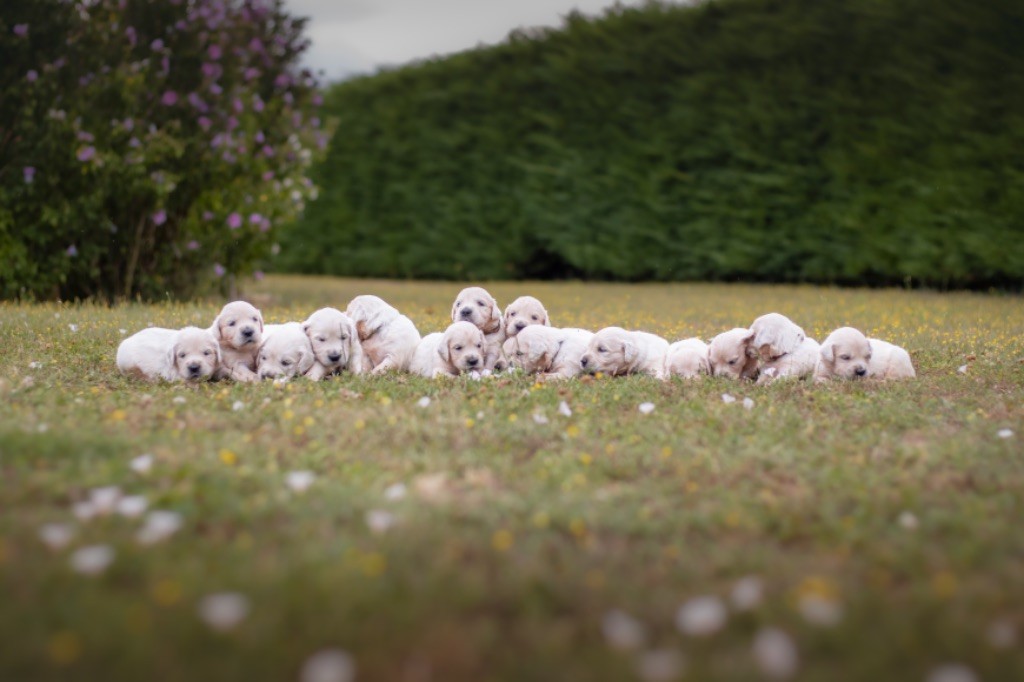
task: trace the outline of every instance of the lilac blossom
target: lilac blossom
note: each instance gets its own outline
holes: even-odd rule
[[[213,271],[217,277],[223,277],[226,273],[226,268],[219,263],[215,263],[213,267]]]
[[[186,245],[187,250],[192,251],[198,250],[200,247],[200,243],[195,240],[190,240]]]
[[[163,40],[158,38],[153,41],[150,46],[153,51],[158,51],[163,50],[164,46]]]
[[[23,168],[23,172],[24,182],[27,184],[33,184],[36,172],[36,168],[32,166],[27,166]]]
[[[256,225],[260,223],[264,220],[263,216],[259,212],[255,212],[249,215],[249,224]]]
[[[165,210],[160,210],[152,214],[151,218],[155,225],[160,226],[166,222],[167,218],[167,214]]]
[[[26,37],[29,32],[29,25],[26,23],[22,24],[18,24],[14,25],[13,30],[14,34],[20,37]]]
[[[197,120],[198,124],[202,130],[207,131],[212,125],[212,121],[208,117],[204,116],[200,116]]]
[[[219,60],[222,56],[223,52],[221,46],[216,44],[208,46],[207,52],[208,58],[214,61]]]
[[[250,81],[256,78],[260,75],[260,71],[254,67],[250,67],[245,70],[244,74],[244,78],[246,81]]]
[[[253,96],[253,110],[258,113],[263,111],[265,107],[264,101],[258,95]]]
[[[166,106],[171,106],[175,105],[178,101],[178,96],[176,92],[172,90],[168,90],[163,93],[161,98],[161,102]]]
[[[81,162],[85,162],[89,161],[94,158],[96,151],[94,147],[90,146],[86,146],[79,149],[77,153],[77,159]]]
[[[30,82],[35,82],[38,78],[38,72],[35,70],[29,70],[26,74],[26,79]]]
[[[241,227],[243,220],[242,215],[236,212],[232,212],[229,216],[227,220],[227,224],[230,229],[235,230]]]
[[[78,255],[78,251],[75,245],[73,244],[66,249],[65,254],[69,257],[75,257]]]

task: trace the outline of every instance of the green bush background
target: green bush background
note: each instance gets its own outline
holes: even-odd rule
[[[283,262],[293,271],[384,277],[474,278],[573,277],[631,280],[731,279],[879,284],[912,282],[935,286],[1020,286],[1024,273],[1024,3],[1014,0],[725,0],[688,8],[655,4],[636,9],[616,9],[595,20],[572,14],[560,30],[514,32],[506,43],[339,84],[329,93],[326,109],[339,123],[326,160],[313,174],[322,194],[284,238]]]

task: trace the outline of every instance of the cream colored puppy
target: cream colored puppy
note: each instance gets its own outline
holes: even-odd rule
[[[634,374],[647,374],[663,380],[667,378],[665,371],[665,364],[669,343],[664,339],[656,335],[638,331],[631,331],[618,327],[607,327],[597,332],[590,341],[587,349],[579,361],[583,372],[601,372],[615,376]]]
[[[452,324],[442,333],[429,334],[421,340],[416,349],[410,367],[411,373],[431,378],[447,375],[458,375],[463,372],[478,371],[483,368],[486,345],[484,335],[476,326],[469,322],[459,321]]]
[[[512,338],[528,326],[536,325],[551,326],[548,314],[542,303],[537,299],[531,296],[522,296],[513,301],[504,311],[504,327],[506,338]]]
[[[767,358],[762,354],[757,383],[762,385],[781,378],[791,378],[802,379],[814,375],[820,354],[820,347],[816,340],[809,338],[805,338],[795,351],[772,357]]]
[[[364,372],[364,357],[355,324],[349,316],[334,308],[327,307],[316,311],[303,323],[303,329],[309,339],[314,356],[314,364],[305,375],[316,382],[328,376],[346,371],[356,375]]]
[[[116,358],[118,369],[125,374],[131,374],[143,379],[173,381],[181,380],[194,381],[211,378],[217,372],[220,353],[218,341],[209,330],[195,327],[186,327],[180,330],[160,328],[147,328],[126,339],[119,345]]]
[[[569,378],[579,375],[582,370],[581,359],[594,335],[591,331],[581,329],[569,328],[563,329],[533,324],[527,326],[506,340],[502,348],[510,365],[516,367],[529,374],[538,374],[541,380]]]
[[[755,334],[752,330],[744,328],[735,328],[718,335],[711,340],[708,350],[709,364],[712,376],[722,376],[734,379],[756,379],[758,371],[758,363],[757,354],[752,345]]]
[[[795,352],[800,346],[806,337],[804,330],[787,317],[778,313],[769,313],[757,318],[749,328],[755,333],[751,344],[763,361],[768,361]]]
[[[451,312],[451,318],[453,322],[463,321],[472,323],[485,335],[486,349],[483,369],[501,371],[505,365],[502,355],[502,345],[505,339],[505,330],[501,311],[494,297],[484,289],[479,287],[469,287],[461,291],[455,299]]]
[[[369,366],[374,375],[390,370],[407,371],[420,339],[420,335],[412,321],[382,299],[371,295],[362,295],[354,298],[347,307],[346,314],[355,322],[359,340],[365,357],[364,366]]]
[[[257,377],[255,372],[259,347],[261,343],[264,324],[261,312],[249,303],[242,301],[234,301],[224,306],[214,321],[210,329],[219,341],[221,356],[221,364],[216,375],[217,380],[228,378],[240,381],[255,381]]]
[[[819,357],[815,372],[815,379],[819,381],[835,378],[847,379],[874,378],[882,380],[912,378],[916,376],[911,359],[905,349],[890,343],[876,339],[869,339],[861,331],[848,327],[834,330],[821,345]]]
[[[694,378],[700,375],[710,375],[710,368],[708,354],[708,345],[698,338],[691,338],[678,341],[671,344],[666,355],[666,376],[677,376],[685,378]]]
[[[302,324],[295,322],[280,324],[267,324],[264,331],[264,339],[259,349],[257,373],[260,379],[286,379],[307,374],[312,367],[315,361],[311,344]]]

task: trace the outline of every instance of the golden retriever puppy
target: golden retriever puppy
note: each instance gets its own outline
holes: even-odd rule
[[[314,356],[314,364],[306,374],[309,379],[318,381],[330,375],[347,371],[354,374],[361,374],[364,370],[364,356],[354,320],[337,309],[328,307],[315,311],[303,324],[303,329],[309,338]]]
[[[912,378],[916,376],[911,359],[905,349],[890,343],[876,339],[870,339],[857,329],[846,327],[833,331],[821,345],[818,361],[815,371],[815,380],[820,381],[835,378],[847,379],[874,378],[882,380]]]
[[[614,376],[633,374],[647,374],[663,380],[667,378],[665,371],[665,362],[669,344],[665,339],[650,333],[626,330],[619,327],[607,327],[597,332],[590,341],[587,349],[579,361],[583,372],[600,372]]]
[[[255,381],[257,377],[255,373],[258,349],[261,343],[264,324],[261,312],[246,301],[234,301],[224,306],[214,321],[210,329],[219,340],[221,355],[221,364],[216,375],[217,380],[228,378],[240,381]]]
[[[315,362],[312,346],[302,324],[295,322],[280,324],[268,324],[265,328],[263,341],[259,349],[257,374],[260,379],[286,379],[307,374]]]
[[[483,368],[486,349],[484,334],[472,323],[464,321],[452,323],[443,333],[431,333],[421,340],[416,349],[410,367],[411,373],[431,378],[447,375],[458,375],[464,372],[478,371]]]
[[[758,372],[758,358],[757,353],[752,344],[755,334],[752,330],[744,328],[735,328],[718,335],[711,340],[708,350],[709,364],[712,376],[722,376],[734,379],[756,379]]]
[[[805,337],[795,351],[775,356],[766,357],[764,351],[760,355],[761,359],[757,384],[762,385],[781,378],[791,378],[802,379],[814,375],[820,354],[820,347],[816,340]]]
[[[751,344],[763,360],[769,360],[795,352],[806,337],[804,330],[787,317],[778,313],[769,313],[757,318],[749,328],[755,333]]]
[[[582,372],[581,359],[594,335],[588,330],[569,328],[563,329],[532,324],[522,329],[505,341],[503,351],[510,365],[516,367],[529,374],[538,374],[540,379],[546,380],[576,377]]]
[[[506,338],[514,337],[527,326],[536,325],[551,326],[548,314],[542,303],[537,299],[531,296],[521,296],[506,307],[504,314],[504,327]]]
[[[485,289],[478,287],[469,287],[461,291],[455,299],[451,312],[451,318],[453,322],[463,321],[472,323],[485,335],[486,347],[483,370],[501,371],[505,365],[502,355],[502,345],[505,339],[505,330],[501,311],[496,300]]]
[[[147,328],[124,340],[118,347],[116,361],[118,368],[122,373],[135,375],[143,379],[173,381],[181,380],[194,381],[208,379],[215,375],[220,357],[220,349],[217,339],[209,330],[195,327],[186,327],[180,330],[160,328]]]
[[[677,376],[684,378],[694,378],[700,375],[707,375],[711,374],[708,356],[708,345],[698,338],[691,338],[677,341],[671,344],[666,355],[666,375],[670,377]]]
[[[392,370],[404,371],[408,369],[414,353],[420,340],[420,335],[412,321],[382,299],[371,295],[361,295],[354,298],[348,305],[346,313],[355,323],[362,349],[372,373],[377,374]]]

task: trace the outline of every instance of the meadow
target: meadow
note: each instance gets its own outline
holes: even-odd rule
[[[761,388],[710,378],[693,382],[595,378],[541,385],[524,376],[434,381],[406,376],[344,377],[320,383],[151,385],[117,375],[113,355],[123,335],[148,325],[210,324],[221,302],[116,305],[0,304],[0,680],[348,680],[386,680],[746,680],[770,677],[806,680],[928,680],[932,682],[1024,679],[1024,447],[1024,307],[1019,296],[782,286],[682,284],[499,283],[487,286],[502,305],[525,292],[541,298],[557,326],[642,328],[668,337],[711,336],[774,309],[790,316],[818,339],[846,323],[909,348],[920,377],[894,384],[782,382]],[[355,293],[378,293],[411,317],[423,333],[444,328],[458,284],[276,276],[248,291],[270,323],[302,318],[324,304],[342,308]],[[88,499],[114,510],[85,519]],[[110,485],[134,501],[115,505]],[[338,648],[347,657],[313,657]]]

